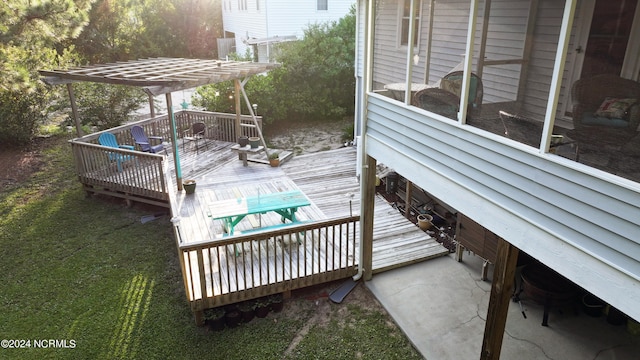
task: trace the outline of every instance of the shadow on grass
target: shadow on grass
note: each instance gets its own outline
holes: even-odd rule
[[[73,164],[68,143],[61,141],[43,154],[46,165],[27,182],[2,191],[0,196],[0,245],[2,252],[0,271],[4,276],[0,290],[0,332],[4,338],[31,340],[31,348],[2,349],[2,359],[249,359],[281,359],[294,339],[314,313],[314,306],[303,299],[290,300],[300,311],[288,311],[220,332],[211,333],[207,328],[196,327],[184,292],[175,245],[168,215],[142,225],[140,219],[150,211],[143,208],[126,208],[122,204],[85,197],[73,172]],[[287,358],[317,358],[319,354],[334,358],[353,358],[359,353],[371,355],[367,347],[379,352],[380,347],[371,346],[372,342],[382,343],[382,347],[394,349],[396,356],[384,357],[402,359],[415,357],[415,352],[397,328],[388,328],[388,322],[363,323],[358,312],[353,312],[357,317],[346,325],[361,327],[365,332],[356,332],[344,327],[316,327]],[[46,340],[47,348],[35,348],[34,340]],[[335,312],[332,316],[340,318],[342,314]]]

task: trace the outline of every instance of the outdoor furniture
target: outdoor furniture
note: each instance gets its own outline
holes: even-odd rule
[[[413,105],[449,118],[456,120],[460,101],[458,96],[446,90],[438,88],[427,88],[417,92],[414,96],[412,103]]]
[[[272,193],[248,197],[216,201],[209,205],[209,216],[215,220],[219,219],[223,221],[225,229],[228,235],[233,235],[236,225],[249,214],[261,214],[273,211],[281,215],[283,224],[269,227],[270,228],[278,227],[298,222],[296,215],[298,208],[311,205],[309,199],[300,191],[287,191],[289,192]],[[290,223],[284,224],[287,219]]]
[[[578,80],[572,85],[573,119],[574,129],[578,131],[598,131],[603,129],[616,130],[612,136],[620,135],[626,138],[634,136],[640,123],[640,83],[613,75],[605,74]]]
[[[205,138],[206,128],[206,124],[203,122],[196,122],[191,125],[191,128],[185,131],[183,137],[183,152],[186,142],[195,142],[196,151],[199,151],[199,141],[203,140],[206,147],[208,150],[208,146]]]
[[[508,138],[536,148],[540,146],[542,132],[543,130],[543,122],[534,120],[522,115],[500,110],[499,117],[504,130],[504,136]],[[566,135],[553,134],[552,137],[549,152],[575,161],[579,161],[579,147],[576,141]]]
[[[258,153],[264,150],[264,146],[259,146],[255,148],[253,148],[249,145],[244,146],[240,146],[240,144],[236,144],[231,147],[231,150],[238,153],[239,154],[239,158],[243,161],[243,166],[248,166],[248,153],[252,153],[253,154]]]
[[[468,103],[469,107],[469,111],[475,111],[480,109],[483,99],[483,85],[481,79],[474,73],[472,72],[470,82]],[[440,82],[440,88],[448,91],[461,98],[461,91],[463,76],[463,71],[454,71],[444,76]]]
[[[118,144],[116,137],[110,133],[104,133],[99,136],[98,140],[100,145],[115,148],[121,149],[134,150],[134,146],[130,145],[122,145]],[[132,156],[110,151],[106,151],[110,161],[115,161],[117,165],[118,172],[122,172],[122,163],[131,159],[132,159]]]
[[[163,139],[161,136],[149,136],[148,138],[141,126],[135,125],[130,130],[131,134],[134,139],[136,144],[140,147],[143,152],[157,153],[161,151],[166,151],[163,144],[162,145]],[[156,140],[161,143],[157,145],[150,145],[150,139]]]
[[[405,83],[392,83],[384,85],[384,89],[389,90],[395,99],[400,101],[404,101],[405,92],[407,84]],[[429,87],[429,85],[420,83],[411,83],[411,88],[412,96],[417,92],[425,89]]]

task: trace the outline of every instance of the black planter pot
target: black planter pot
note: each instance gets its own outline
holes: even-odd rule
[[[225,315],[225,322],[228,327],[232,328],[238,326],[241,320],[242,320],[242,316],[240,312],[237,310],[233,310],[235,311],[228,311]]]
[[[207,320],[207,323],[211,331],[220,331],[224,330],[225,326],[225,317],[219,317],[221,318]]]
[[[626,323],[627,319],[624,313],[623,313],[617,309],[611,306],[609,306],[608,314],[606,319],[609,324],[618,326],[619,325],[623,325]]]
[[[584,312],[588,315],[594,317],[599,317],[603,314],[603,310],[606,304],[598,298],[590,294],[585,294],[582,299],[582,307]]]
[[[257,308],[256,306],[255,313],[256,317],[260,318],[264,318],[268,315],[270,308],[269,306],[258,306]]]
[[[242,147],[247,146],[249,143],[248,137],[246,136],[240,136],[238,139],[238,144]]]
[[[255,317],[255,310],[253,309],[249,309],[251,310],[240,310],[241,315],[242,319],[242,322],[248,323],[249,322]]]

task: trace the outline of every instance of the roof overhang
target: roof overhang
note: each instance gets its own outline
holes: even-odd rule
[[[201,59],[167,58],[151,58],[115,63],[91,65],[72,68],[64,70],[43,70],[39,71],[45,83],[54,85],[85,81],[140,87],[150,95],[159,95],[204,85],[238,79],[243,79],[253,75],[266,72],[279,66],[280,64],[213,60]]]
[[[289,41],[294,41],[298,39],[295,35],[291,35],[289,36],[276,36],[264,38],[250,38],[245,40],[244,42],[248,45],[259,45],[264,44],[284,42]]]

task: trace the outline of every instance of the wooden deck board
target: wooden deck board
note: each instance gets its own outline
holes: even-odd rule
[[[360,210],[360,186],[355,175],[356,149],[348,148],[294,157],[276,169],[256,162],[244,167],[236,154],[230,151],[230,143],[215,142],[211,151],[187,152],[181,155],[183,178],[197,180],[196,194],[188,195],[180,192],[175,195],[178,205],[182,233],[187,243],[224,238],[221,220],[212,220],[207,214],[208,204],[216,200],[231,199],[240,196],[255,196],[258,192],[264,193],[300,190],[309,198],[311,205],[299,209],[297,215],[300,220],[319,220],[358,214]],[[282,242],[273,239],[245,244],[246,249],[236,257],[233,248],[213,254],[212,259],[220,262],[222,274],[211,271],[217,267],[207,264],[205,278],[207,282],[207,293],[216,295],[271,284],[305,276],[318,271],[332,271],[347,263],[357,261],[359,251],[357,243],[347,251],[339,251],[324,234],[303,234],[300,246],[295,240]],[[374,228],[373,260],[374,272],[382,271],[446,254],[447,250],[409,221],[380,197],[376,197]],[[280,217],[273,212],[243,219],[236,228],[237,233],[253,230],[258,227],[280,224]],[[199,279],[193,279],[194,299],[199,298]],[[196,259],[192,254],[191,264],[195,267]],[[237,270],[238,276],[227,277]],[[329,264],[337,264],[334,269]]]

